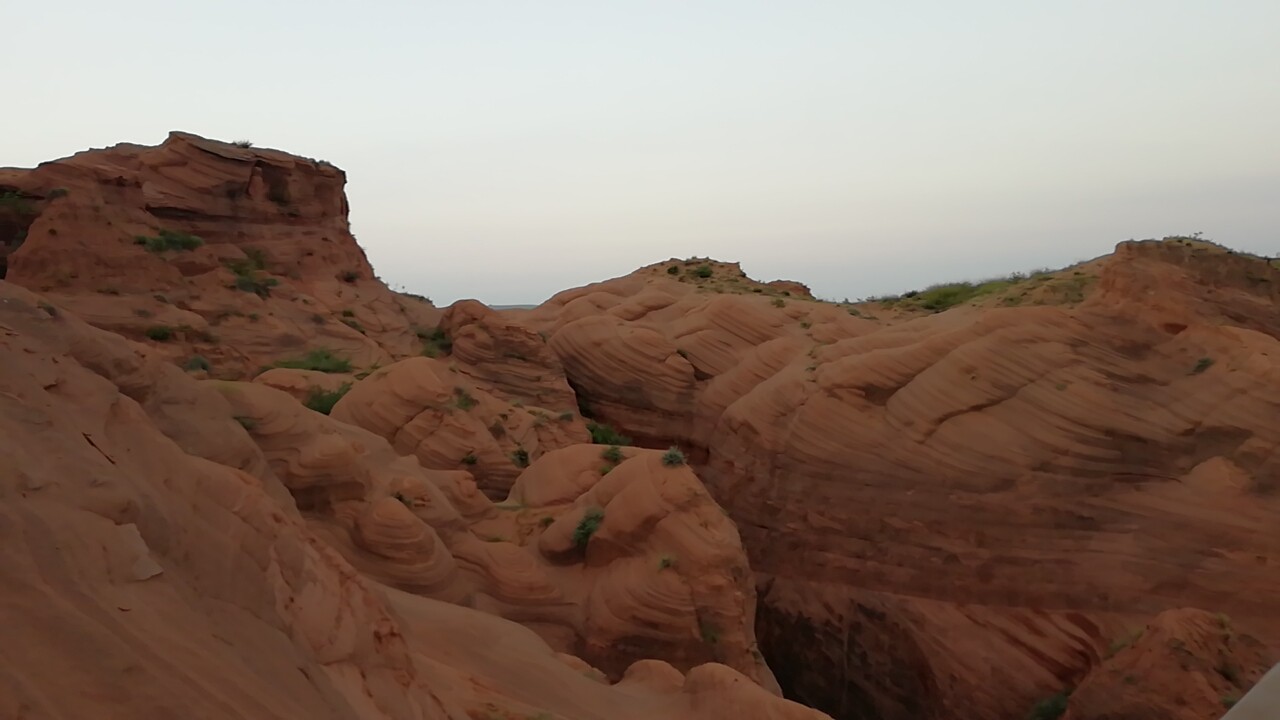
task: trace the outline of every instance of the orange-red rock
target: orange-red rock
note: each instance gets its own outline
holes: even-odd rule
[[[199,382],[143,346],[91,326],[11,283],[0,282],[0,476],[3,596],[0,609],[8,653],[22,662],[0,664],[0,715],[7,717],[118,717],[417,719],[517,717],[710,719],[729,707],[740,717],[762,720],[816,720],[824,715],[778,698],[730,667],[705,663],[685,673],[649,660],[616,687],[595,671],[583,672],[529,630],[479,610],[425,597],[428,593],[467,602],[469,589],[550,609],[560,586],[536,581],[537,556],[514,543],[484,543],[470,530],[477,518],[498,514],[461,473],[424,470],[414,458],[397,455],[381,437],[305,409],[293,397],[262,383]],[[593,574],[581,568],[577,594],[623,596],[605,580],[612,562]],[[705,606],[731,613],[741,589],[714,587]],[[750,629],[748,613],[731,616],[745,625],[725,635],[738,643]],[[613,629],[643,619],[631,616],[602,623]],[[715,508],[703,490],[697,508]]]
[[[1280,324],[1275,313],[1280,274],[1267,262],[1196,242],[1123,243],[1113,257],[1067,273],[1101,272],[1082,302],[1062,307],[965,307],[895,323],[858,319],[840,307],[733,290],[711,293],[651,270],[560,294],[519,318],[544,330],[591,415],[650,446],[684,445],[715,495],[734,515],[761,583],[761,641],[786,690],[841,717],[942,718],[959,706],[983,717],[1019,717],[1039,697],[1081,681],[1116,632],[1167,609],[1191,606],[1226,613],[1269,645],[1280,641],[1272,599],[1280,588],[1274,528],[1280,521],[1280,502],[1273,491],[1280,410]]]

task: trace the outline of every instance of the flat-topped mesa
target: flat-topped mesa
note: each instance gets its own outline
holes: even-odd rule
[[[12,250],[6,279],[37,289],[94,288],[108,282],[136,289],[163,290],[181,283],[182,279],[216,271],[229,262],[246,259],[297,280],[373,278],[371,266],[349,231],[344,172],[329,163],[302,158],[279,151],[208,140],[188,133],[172,132],[163,144],[154,147],[126,144],[83,152],[27,170],[0,170],[0,193],[6,198],[5,235],[23,235],[24,242],[0,238]],[[203,245],[183,244],[188,235],[199,237]],[[138,238],[162,238],[149,244]]]
[[[427,301],[393,293],[377,277],[349,229],[344,173],[333,165],[243,143],[223,143],[176,131],[157,147],[126,144],[83,152],[30,169],[0,169],[0,278],[44,294],[49,301],[99,327],[138,341],[158,343],[173,362],[203,369],[222,379],[244,378],[273,363],[323,349],[363,369],[420,352],[420,335],[437,325],[440,313]]]

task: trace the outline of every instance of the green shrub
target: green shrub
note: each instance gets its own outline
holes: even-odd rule
[[[631,439],[618,433],[608,425],[594,422],[588,422],[587,427],[594,444],[615,445],[631,445]]]
[[[1066,712],[1068,703],[1068,694],[1060,692],[1037,703],[1033,708],[1028,716],[1028,720],[1056,720]]]
[[[780,308],[785,307],[786,303],[782,298],[774,298],[772,301],[773,306]]]
[[[668,555],[663,555],[659,561],[659,570],[666,569],[673,567],[675,563],[674,559]]]
[[[475,407],[479,403],[466,389],[459,387],[455,387],[454,392],[456,406],[460,409],[466,411]]]
[[[417,336],[423,344],[422,355],[427,357],[434,358],[450,353],[452,346],[451,340],[443,328],[438,327],[429,332],[421,329],[417,330]]]
[[[317,387],[312,387],[304,401],[304,405],[310,409],[325,415],[329,415],[335,404],[351,389],[351,383],[347,382],[342,384],[339,388],[333,391],[327,391]]]
[[[1201,374],[1214,364],[1214,359],[1207,357],[1202,357],[1197,362],[1192,371],[1193,374]]]
[[[150,327],[145,330],[146,337],[154,341],[161,342],[165,342],[171,339],[173,335],[173,331],[171,327],[160,325]]]
[[[203,245],[203,240],[197,236],[186,233],[161,229],[156,236],[135,236],[134,244],[143,246],[148,252],[159,253],[170,251],[191,251]]]
[[[230,271],[236,276],[232,287],[245,292],[251,292],[265,298],[269,296],[271,289],[279,284],[279,280],[263,275],[267,264],[265,254],[260,248],[245,248],[244,252],[247,258],[230,260],[223,262]]]
[[[678,275],[680,271],[679,266],[674,265],[667,268],[666,272],[670,275]]]
[[[269,297],[271,289],[279,284],[278,279],[267,277],[262,277],[255,273],[248,275],[237,275],[233,287],[238,290],[246,292],[250,292],[264,298]]]
[[[468,454],[464,456],[461,460],[462,463],[468,465],[475,465],[478,461],[477,456],[473,453],[469,452]]]
[[[184,368],[188,371],[203,371],[207,372],[211,370],[211,365],[207,359],[200,355],[193,356],[185,363]]]
[[[573,540],[576,546],[580,549],[585,549],[594,533],[598,530],[605,514],[601,508],[592,508],[587,510],[583,517],[575,529],[573,535]]]
[[[16,193],[7,191],[0,194],[0,209],[22,215],[35,214],[35,209],[31,202]]]
[[[548,527],[555,522],[553,516],[545,516],[539,520],[539,525],[542,527]]]
[[[238,140],[230,143],[237,147],[247,149],[253,147],[253,143],[248,140]]]
[[[349,360],[337,356],[327,349],[315,349],[300,358],[278,361],[272,367],[310,370],[329,373],[346,373],[351,371],[352,367]]]
[[[685,464],[685,456],[677,447],[673,446],[661,456],[663,465],[670,467],[675,467]]]
[[[713,269],[708,265],[701,265],[692,272],[697,278],[710,278],[713,274]]]
[[[513,462],[517,467],[522,468],[528,467],[530,460],[528,451],[522,447],[519,447],[511,453],[511,458]]]
[[[620,446],[615,444],[616,445],[611,445],[601,453],[601,457],[605,460],[611,463],[616,464],[620,463],[624,460],[624,456]]]
[[[700,635],[705,644],[712,645],[718,643],[720,634],[718,628],[710,622],[700,619],[699,624]]]

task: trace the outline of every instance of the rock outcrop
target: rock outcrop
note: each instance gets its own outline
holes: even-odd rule
[[[725,624],[723,659],[761,677],[762,664],[749,660],[750,589],[745,558],[730,525],[687,469],[644,472],[645,457],[619,464],[615,498],[682,489],[697,497],[636,503],[627,513],[597,485],[591,501],[615,507],[582,561],[563,561],[564,587],[539,579],[538,546],[481,540],[473,529],[503,513],[477,492],[467,472],[428,471],[372,433],[307,410],[288,394],[259,383],[197,381],[146,347],[86,324],[66,310],[10,283],[0,282],[0,473],[3,597],[0,608],[10,662],[0,663],[0,715],[6,717],[385,718],[462,720],[476,717],[635,718],[713,718],[726,711],[758,720],[815,720],[825,716],[772,694],[738,671],[692,651],[673,657],[681,669],[655,659],[626,664],[627,647],[604,648],[608,638],[645,635],[644,607],[687,630],[698,610]],[[615,683],[580,659],[557,651],[537,634],[483,610],[485,596],[537,611],[553,608],[594,642],[595,655],[620,667]],[[688,578],[688,586],[627,570],[631,557],[688,542],[706,522],[708,547],[687,548],[691,571],[712,560],[737,568],[735,585],[715,574]],[[542,468],[528,486],[557,494],[558,473]],[[555,498],[537,510],[554,518],[570,510]],[[692,637],[666,643],[693,648]]]
[[[1100,274],[1086,298],[1070,307],[966,307],[892,324],[859,318],[835,305],[733,293],[712,294],[651,270],[560,294],[520,319],[545,331],[589,415],[654,448],[680,443],[738,525],[761,584],[761,643],[787,692],[838,717],[949,718],[958,706],[984,718],[1020,718],[1038,699],[1082,682],[1116,634],[1169,608],[1196,607],[1226,614],[1273,647],[1280,639],[1272,598],[1280,588],[1275,527],[1280,520],[1275,484],[1280,400],[1276,307],[1280,273],[1266,261],[1186,240],[1121,244],[1113,257],[1090,264]]]
[[[1121,244],[1112,256],[1034,277],[866,303],[817,302],[802,283],[752,281],[736,263],[673,259],[557,296],[534,310],[496,311],[469,300],[440,311],[424,298],[391,292],[378,280],[348,228],[343,172],[325,162],[175,132],[158,148],[119,144],[24,170],[0,170],[0,528],[6,646],[19,661],[0,663],[0,716],[380,718],[825,718],[776,692],[843,718],[914,719],[1064,717],[1075,720],[1215,719],[1278,658],[1280,623],[1272,599],[1279,593],[1280,273],[1272,262],[1188,238]],[[635,446],[589,445],[617,431]]]
[[[377,280],[347,226],[342,172],[327,163],[175,133],[159,148],[123,145],[21,170],[0,170],[0,425],[1,532],[8,536],[0,561],[7,589],[0,611],[14,663],[0,664],[0,716],[26,717],[470,718],[712,718],[725,711],[760,720],[815,720],[826,716],[783,699],[755,644],[753,578],[735,528],[688,467],[667,466],[654,451],[626,450],[614,461],[593,446],[562,367],[538,331],[475,303],[459,303],[443,314],[421,298],[393,293]],[[527,499],[493,503],[514,490]]]
[[[418,331],[426,332],[437,325],[441,312],[423,301],[391,292],[377,278],[348,228],[344,173],[332,165],[268,149],[247,148],[175,132],[160,147],[125,145],[87,151],[28,170],[0,170],[0,242],[9,248],[5,279],[36,291],[96,326],[154,345],[179,365],[198,359],[217,377],[241,378],[270,363],[323,348],[366,368],[419,352]]]

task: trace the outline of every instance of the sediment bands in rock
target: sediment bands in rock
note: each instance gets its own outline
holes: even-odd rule
[[[1235,255],[1202,242],[1123,243],[1115,254],[1063,275],[1091,273],[1088,296],[1068,306],[961,307],[939,314],[875,320],[876,305],[863,305],[856,316],[834,306],[747,292],[714,294],[659,273],[642,273],[563,293],[519,318],[543,330],[593,417],[656,446],[677,442],[701,460],[700,474],[737,523],[761,584],[760,639],[787,692],[838,717],[949,718],[962,706],[974,717],[1019,718],[1045,697],[1083,685],[1114,640],[1166,610],[1191,607],[1223,612],[1273,650],[1280,638],[1274,599],[1280,585],[1276,535],[1280,506],[1275,486],[1280,409],[1280,323],[1275,312],[1280,275],[1266,260]],[[1264,652],[1250,672],[1276,656]]]
[[[9,216],[0,217],[7,280],[0,282],[0,543],[1,612],[10,662],[0,662],[0,717],[32,717],[473,718],[713,718],[726,709],[751,720],[817,720],[825,715],[781,698],[754,642],[754,584],[737,532],[688,466],[668,467],[653,452],[629,449],[610,461],[592,444],[558,359],[537,331],[471,302],[442,314],[422,299],[394,294],[376,280],[347,229],[342,173],[326,163],[175,134],[160,148],[116,146],[24,171],[0,171],[0,189],[22,203],[23,243],[14,251]],[[578,526],[592,512],[604,513],[587,533]]]

